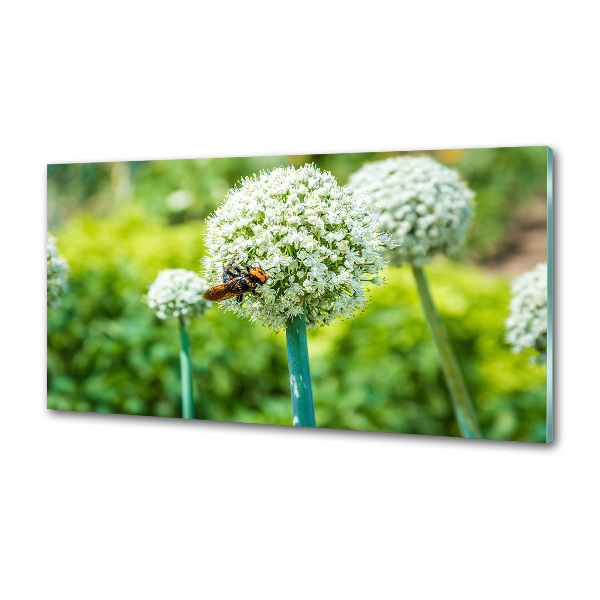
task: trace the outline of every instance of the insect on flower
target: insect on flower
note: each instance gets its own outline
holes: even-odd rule
[[[396,245],[388,234],[380,232],[381,212],[372,205],[368,194],[354,194],[339,185],[331,173],[322,171],[311,164],[300,167],[281,167],[241,182],[229,191],[223,203],[207,221],[206,252],[203,261],[203,274],[212,283],[222,282],[223,265],[230,263],[257,265],[260,259],[272,270],[266,286],[255,286],[261,297],[249,293],[242,303],[232,300],[218,303],[223,309],[277,331],[285,330],[289,320],[304,312],[307,328],[329,325],[339,319],[349,319],[369,302],[365,282],[380,273],[386,262],[383,252],[390,245]]]
[[[223,283],[213,286],[204,293],[203,298],[206,300],[217,302],[233,297],[237,297],[237,302],[241,304],[245,293],[251,293],[255,295],[259,295],[256,290],[257,286],[265,284],[268,277],[265,271],[259,267],[246,266],[244,270],[238,266],[231,263],[226,265],[223,274]]]

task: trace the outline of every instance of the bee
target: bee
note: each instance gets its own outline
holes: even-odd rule
[[[246,266],[245,270],[238,266],[231,263],[225,266],[223,274],[223,283],[214,286],[207,290],[203,295],[203,299],[210,301],[218,302],[233,297],[237,297],[237,302],[241,304],[245,293],[251,293],[258,296],[257,286],[265,284],[268,277],[265,271],[259,267]]]

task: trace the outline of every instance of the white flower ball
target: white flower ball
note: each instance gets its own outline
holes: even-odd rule
[[[223,268],[231,262],[243,268],[247,266],[260,267],[268,272],[267,283],[256,288],[259,295],[245,294],[243,304],[232,298],[219,303],[226,309],[277,331],[284,329],[288,320],[305,310],[308,327],[324,326],[339,318],[350,318],[366,306],[368,299],[364,285],[369,281],[378,286],[383,280],[375,277],[386,264],[381,251],[386,247],[395,245],[388,235],[380,232],[381,220],[379,212],[366,195],[352,193],[339,186],[331,173],[321,171],[313,165],[307,164],[297,169],[293,167],[281,168],[242,180],[239,186],[230,190],[223,203],[207,221],[207,254],[204,260],[205,276],[214,285],[222,282]]]
[[[155,312],[158,318],[163,319],[179,318],[180,317],[189,318],[201,316],[212,305],[201,297],[208,287],[206,281],[194,272],[183,269],[169,269],[161,272],[151,285],[146,297],[146,302]]]
[[[47,241],[47,309],[56,309],[62,302],[61,298],[66,292],[68,288],[67,281],[68,266],[66,261],[63,257],[59,255],[56,243],[56,238],[48,234]]]
[[[547,348],[547,267],[546,263],[541,263],[531,270],[515,278],[511,283],[512,297],[510,303],[510,313],[505,323],[506,329],[506,341],[512,345],[514,353],[519,353],[526,349],[533,349],[537,351],[540,363],[545,361]]]
[[[383,226],[400,242],[394,254],[398,261],[420,266],[432,260],[435,254],[440,253],[448,255],[454,253],[462,244],[473,214],[472,201],[474,194],[461,179],[457,172],[440,164],[429,157],[394,157],[385,160],[366,164],[351,176],[347,187],[361,193],[370,193],[376,205],[383,210]]]

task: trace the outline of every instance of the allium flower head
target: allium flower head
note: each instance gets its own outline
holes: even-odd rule
[[[419,267],[432,260],[436,253],[453,254],[461,245],[473,213],[472,202],[474,194],[461,179],[457,172],[440,164],[429,157],[394,157],[385,160],[366,164],[351,176],[347,187],[361,193],[370,192],[376,205],[384,211],[383,226],[400,242],[394,253],[399,262],[407,262]]]
[[[546,358],[547,342],[547,263],[541,263],[531,270],[515,278],[511,283],[512,297],[510,303],[510,313],[505,323],[506,327],[506,341],[512,345],[514,353],[519,353],[530,348],[538,351],[539,361],[543,362]]]
[[[394,244],[388,234],[380,233],[381,215],[367,196],[350,192],[339,186],[332,175],[308,164],[299,168],[283,167],[242,180],[239,186],[230,190],[223,203],[207,221],[207,254],[204,260],[205,275],[212,284],[221,283],[224,266],[232,262],[240,266],[259,266],[268,271],[267,283],[258,289],[258,296],[246,294],[242,305],[233,298],[219,303],[227,309],[254,322],[259,321],[275,331],[285,328],[287,320],[305,311],[308,328],[326,325],[338,318],[350,318],[369,302],[364,287],[366,281],[378,285],[383,281],[375,277],[386,263],[380,251]]]
[[[205,280],[195,273],[184,269],[169,269],[161,272],[151,285],[146,297],[146,301],[160,319],[168,319],[181,317],[188,318],[201,316],[212,304],[202,299],[202,295],[208,287]]]
[[[47,241],[47,309],[56,309],[62,302],[61,298],[67,290],[67,280],[68,266],[65,259],[59,255],[56,243],[56,238],[48,234]]]

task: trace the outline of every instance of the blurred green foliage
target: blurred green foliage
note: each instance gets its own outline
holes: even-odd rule
[[[506,235],[519,212],[529,203],[534,200],[546,201],[546,174],[547,148],[543,146],[530,147],[480,149],[463,151],[454,164],[448,165],[458,170],[476,193],[475,202],[475,217],[469,232],[467,245],[463,255],[480,262],[484,262],[505,250]]]
[[[379,152],[375,153],[313,154],[289,156],[254,157],[121,162],[117,163],[90,163],[48,166],[48,212],[49,230],[56,231],[72,216],[82,212],[107,215],[124,206],[138,206],[151,215],[163,217],[165,221],[174,224],[197,219],[202,220],[220,204],[229,188],[246,175],[283,165],[300,165],[312,161],[321,168],[332,172],[342,184],[346,184],[350,175],[365,162],[411,153],[401,152]],[[480,262],[488,260],[503,249],[502,243],[518,209],[537,197],[546,198],[546,147],[523,147],[468,150],[443,150],[415,153],[427,154],[457,170],[476,193],[476,215],[462,256]],[[177,210],[169,209],[169,196],[182,190],[190,197],[190,206]]]
[[[113,210],[104,218],[84,213],[72,216],[59,232],[58,245],[71,267],[69,292],[61,309],[48,314],[48,407],[58,409],[177,417],[181,414],[177,322],[159,321],[141,299],[146,289],[161,269],[178,267],[198,271],[204,231],[202,220],[169,225],[164,216],[133,201]],[[458,436],[437,354],[420,307],[412,275],[407,267],[387,270],[388,286],[373,291],[370,308],[354,321],[308,332],[318,426],[325,427]],[[492,277],[477,268],[442,262],[428,268],[433,294],[452,339],[487,438],[538,441],[545,440],[545,368],[528,363],[527,357],[513,355],[503,341],[503,322],[507,315],[509,288],[506,278]],[[191,323],[190,331],[197,417],[216,420],[292,424],[285,338],[224,313],[215,305],[203,319]]]

